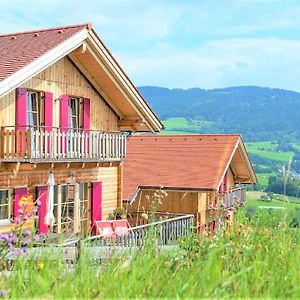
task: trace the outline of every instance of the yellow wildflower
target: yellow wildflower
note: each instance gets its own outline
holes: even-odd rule
[[[43,270],[45,266],[43,262],[38,262],[37,265],[37,269],[39,270]]]

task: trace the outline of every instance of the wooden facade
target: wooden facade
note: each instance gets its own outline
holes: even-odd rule
[[[160,189],[146,188],[148,189],[141,189],[131,203],[125,202],[128,214],[132,218],[131,223],[134,225],[138,225],[143,224],[144,221],[141,216],[144,213],[151,215],[154,210],[156,215],[162,218],[169,217],[174,217],[175,215],[188,214],[193,214],[197,232],[201,231],[213,224],[214,228],[219,225],[221,220],[230,217],[226,210],[232,210],[246,200],[240,198],[236,201],[232,201],[232,203],[226,204],[227,195],[235,195],[236,191],[239,190],[243,193],[243,189],[236,189],[234,179],[232,172],[229,167],[222,181],[224,188],[218,191],[208,190],[201,190],[197,191],[181,189],[161,189],[166,192],[166,196],[163,196],[159,204],[155,199],[155,194],[159,193]]]
[[[53,92],[54,105],[53,110],[53,127],[59,127],[59,100],[62,95],[67,95],[79,97],[87,97],[91,99],[90,121],[91,125],[91,129],[97,130],[114,131],[118,131],[118,116],[110,107],[103,98],[88,81],[74,64],[68,57],[65,57],[60,60],[26,82],[21,86],[29,90]],[[0,102],[0,122],[1,126],[15,126],[15,117],[16,113],[15,109],[16,91],[14,90],[2,98]]]
[[[17,39],[0,36],[11,49],[11,53],[16,49],[16,58],[9,61],[9,69],[17,68],[9,76],[0,70],[0,97],[0,233],[13,230],[19,227],[17,220],[23,212],[24,198],[30,207],[29,219],[24,220],[24,228],[31,227],[34,222],[41,233],[46,233],[52,230],[56,233],[79,233],[88,234],[94,231],[95,221],[111,219],[114,209],[122,206],[123,162],[126,156],[126,146],[127,132],[140,128],[144,131],[159,130],[162,126],[159,120],[92,29],[91,24],[56,28],[34,33],[27,32],[19,34]],[[54,211],[55,223],[50,226],[46,224],[47,201],[49,177],[54,176]],[[24,42],[35,47],[31,50],[26,48],[24,52],[18,51]],[[20,68],[16,61],[23,63],[23,57],[29,61]],[[48,43],[48,33],[52,49],[44,50]],[[38,212],[38,217],[33,218],[33,205]],[[36,56],[31,56],[34,51]]]
[[[42,163],[31,164],[27,163],[20,164],[16,163],[1,163],[0,180],[0,189],[8,189],[10,201],[14,202],[14,188],[19,187],[28,187],[28,194],[35,199],[37,198],[36,187],[47,185],[49,171],[53,172],[56,185],[62,185],[67,184],[71,177],[74,183],[83,183],[102,182],[102,197],[104,200],[102,206],[102,219],[108,219],[116,207],[121,204],[119,186],[120,185],[119,178],[121,175],[119,171],[121,162],[103,163],[85,163],[85,159],[79,163],[71,160],[69,163]],[[59,108],[60,96],[66,94],[82,98],[87,97],[91,99],[90,120],[91,130],[119,132],[117,124],[118,117],[112,109],[81,73],[68,57],[64,57],[56,63],[23,84],[22,87],[31,90],[41,92],[49,92],[53,93],[53,126],[59,128]],[[12,91],[1,99],[0,104],[0,126],[15,126],[16,106],[16,91]],[[0,232],[4,232],[14,227],[13,223],[10,225],[0,227]],[[28,227],[32,225],[32,220],[27,222]],[[13,205],[9,205],[11,210]],[[78,227],[76,231],[81,231]]]

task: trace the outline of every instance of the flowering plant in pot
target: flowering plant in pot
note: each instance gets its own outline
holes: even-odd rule
[[[113,217],[115,220],[124,219],[127,217],[127,213],[125,209],[123,208],[116,208],[113,212]]]

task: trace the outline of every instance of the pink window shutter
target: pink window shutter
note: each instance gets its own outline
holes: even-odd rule
[[[19,202],[20,202],[21,198],[23,197],[27,197],[27,187],[21,187],[19,188],[15,188],[14,191],[14,198],[13,213],[14,219],[18,217],[21,214],[17,211],[22,208]]]
[[[48,233],[48,227],[45,223],[45,218],[47,211],[47,197],[48,187],[46,186],[41,186],[37,187],[37,196],[39,199],[41,203],[41,205],[39,209],[39,218],[38,227],[39,233],[46,234],[44,233]]]
[[[63,132],[67,132],[68,130],[69,108],[69,103],[68,105],[69,100],[69,96],[67,95],[62,95],[60,98],[60,131]],[[67,139],[62,137],[61,139],[62,147],[61,152],[62,150],[63,156],[67,151]]]
[[[90,125],[90,99],[88,98],[83,98],[83,127],[84,133],[88,135],[89,137]],[[91,152],[89,151],[91,143],[90,142],[88,137],[86,140],[86,142],[87,142],[85,146],[84,152],[87,153]]]
[[[53,121],[53,94],[50,92],[46,92],[44,93],[45,107],[44,116],[45,124],[44,124],[46,132],[47,131],[52,131]]]
[[[20,132],[26,130],[26,125],[27,115],[26,111],[27,105],[27,90],[19,87],[19,88],[16,89],[16,126]]]
[[[223,193],[224,191],[224,180],[222,180],[222,181],[219,188],[219,193]]]
[[[69,96],[67,95],[62,95],[60,98],[60,123],[61,131],[62,131],[66,132],[68,127],[68,118],[69,120],[68,110],[69,104],[68,106]]]
[[[50,92],[45,92],[44,95],[44,122],[45,130],[46,132],[50,132],[52,131],[53,121],[53,94]],[[47,149],[45,149],[49,154],[51,150],[51,138],[50,136],[46,138],[48,139],[47,143]]]
[[[225,191],[228,192],[229,188],[229,178],[227,173],[226,172],[224,180],[225,182]]]
[[[88,132],[90,129],[90,99],[88,98],[83,98],[83,128],[85,132]]]
[[[102,182],[93,182],[92,185],[92,206],[91,204],[92,210],[92,217],[91,215],[92,223],[92,227],[94,231],[96,227],[95,224],[96,221],[101,221],[102,219]]]
[[[27,119],[27,90],[20,87],[16,89],[16,131],[18,132],[22,132],[26,131]],[[16,149],[17,153],[21,154],[25,153],[26,149],[26,140],[23,135],[21,135],[17,138],[16,143]]]

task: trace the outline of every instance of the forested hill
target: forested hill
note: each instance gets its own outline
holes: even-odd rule
[[[242,133],[248,141],[277,139],[282,136],[291,138],[300,139],[300,93],[281,89],[274,89],[251,86],[231,87],[227,88],[206,90],[198,88],[186,89],[172,89],[144,86],[146,87],[138,87],[140,91],[160,117],[163,120],[173,117],[184,117],[192,124],[200,125],[197,131],[203,133]],[[195,131],[187,128],[185,131]]]

